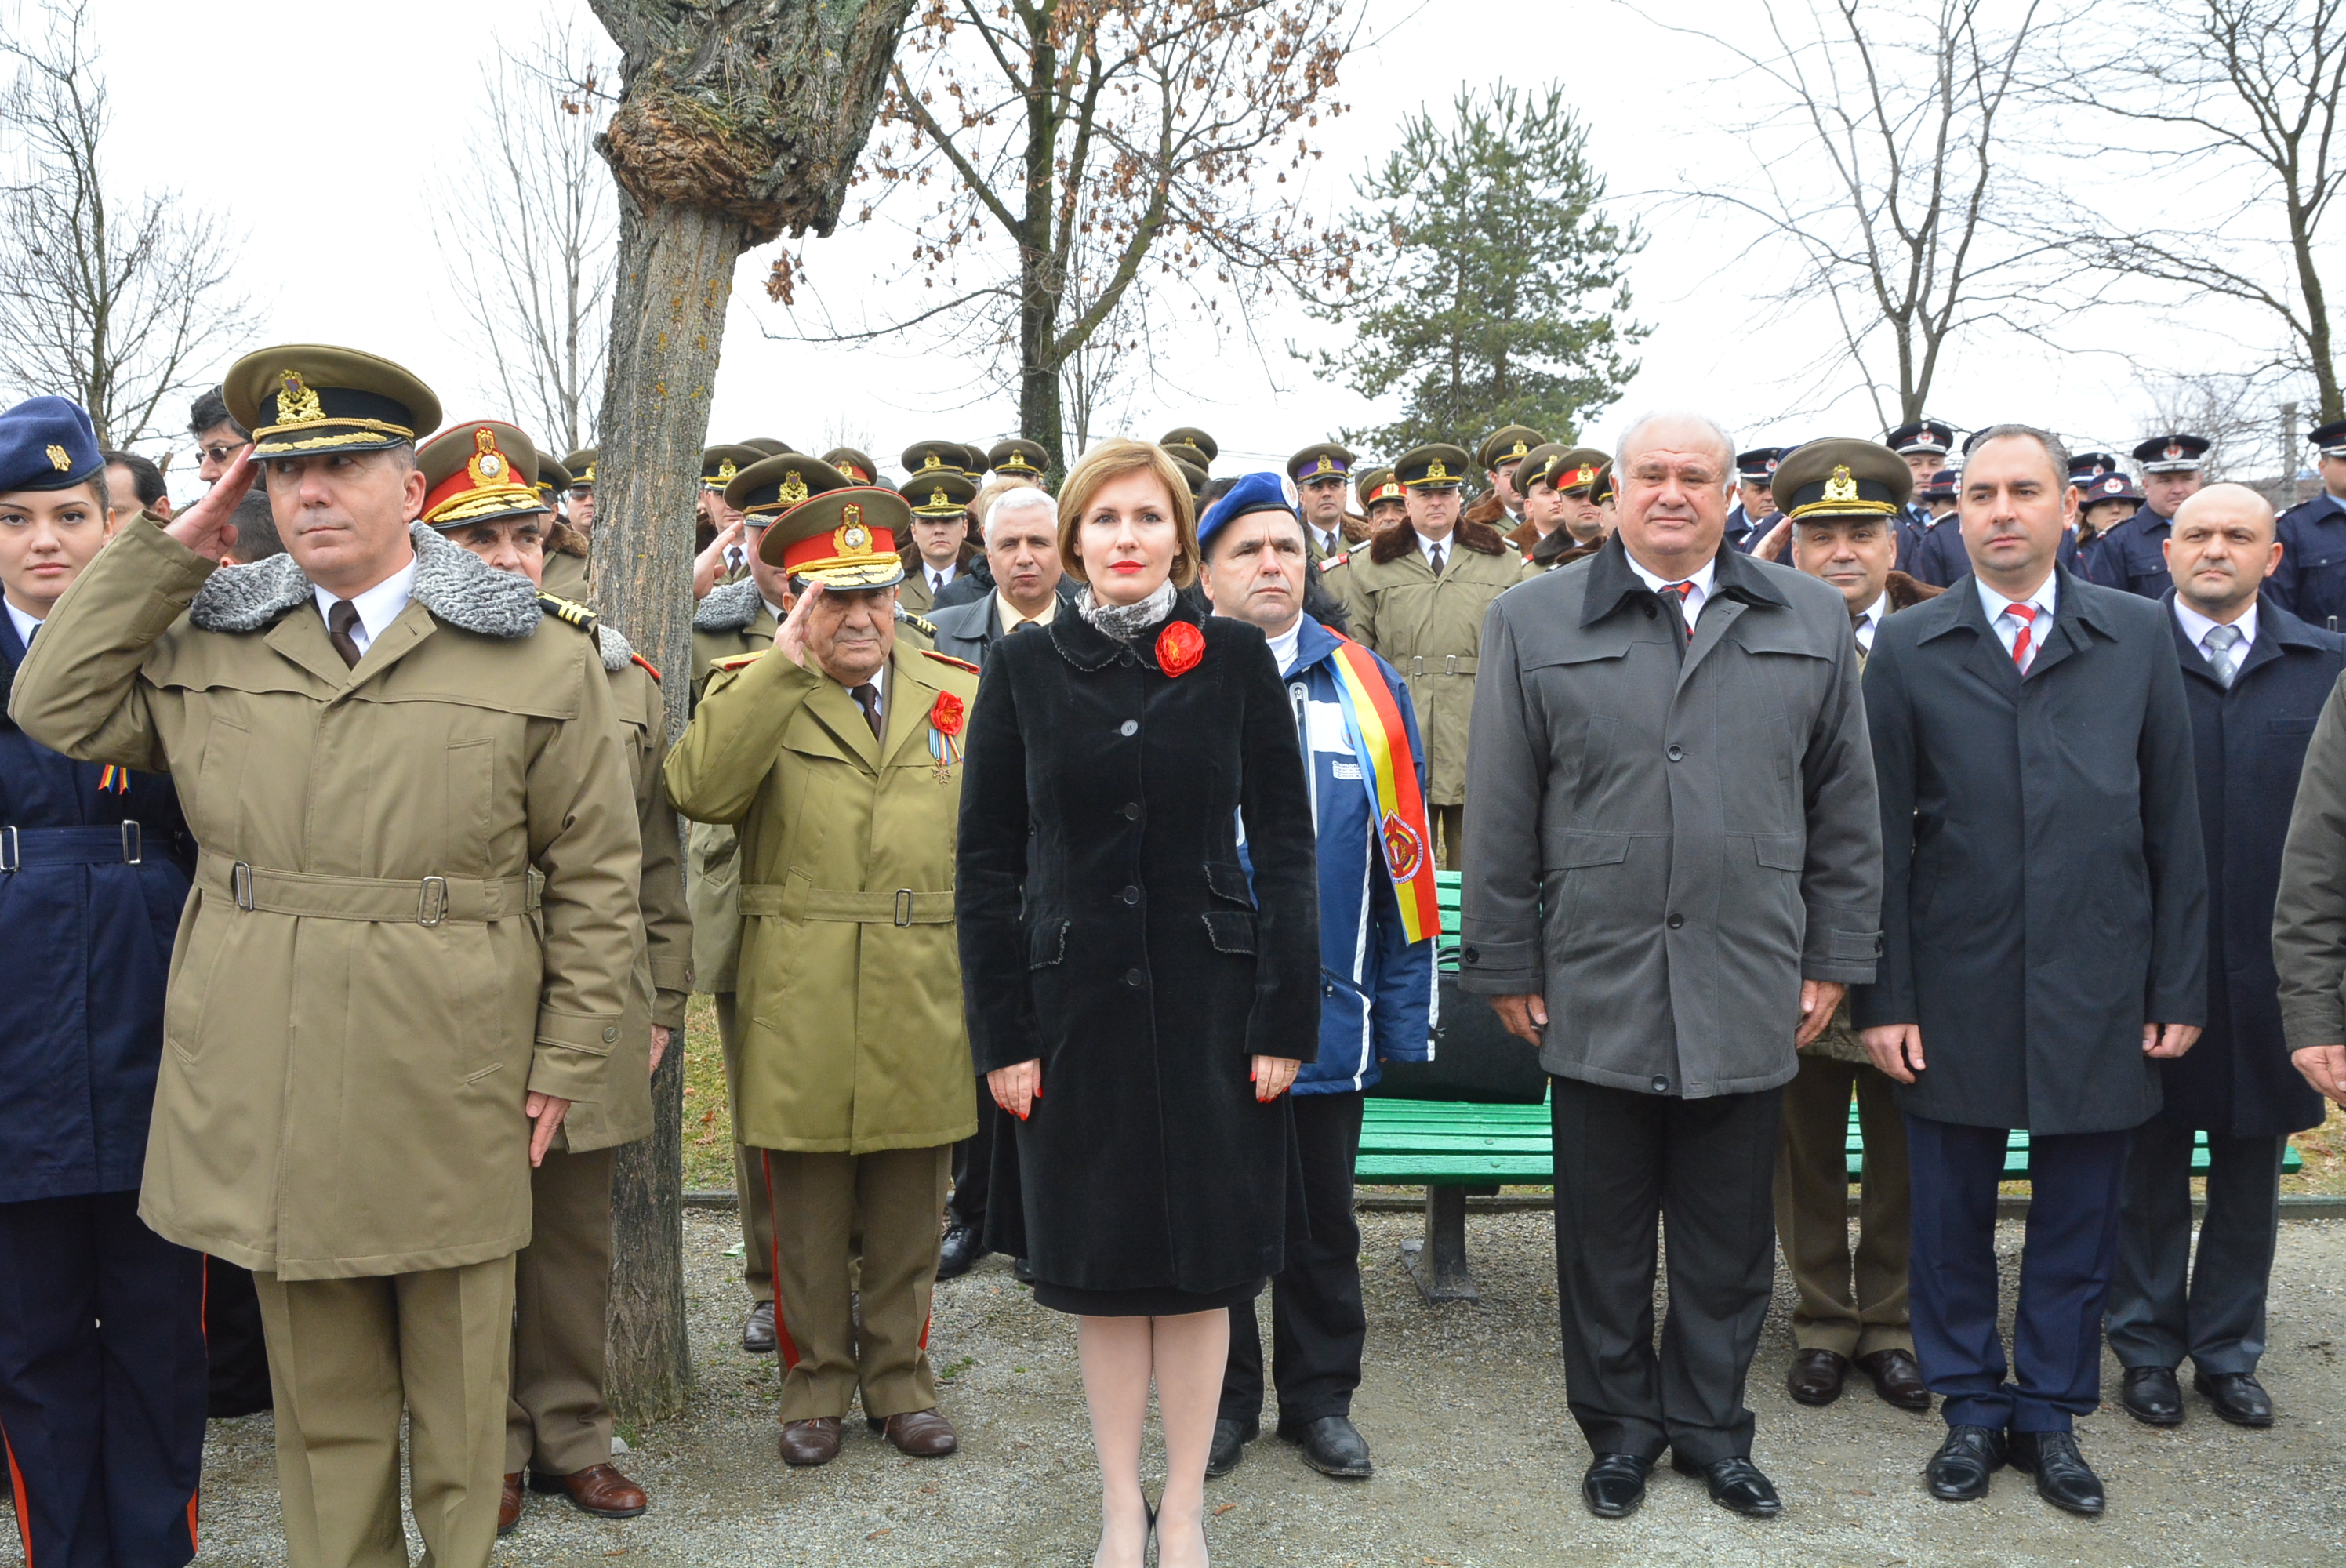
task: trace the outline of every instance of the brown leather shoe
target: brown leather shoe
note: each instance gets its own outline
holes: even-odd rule
[[[1787,1390],[1795,1401],[1809,1406],[1825,1406],[1836,1400],[1842,1391],[1849,1359],[1836,1352],[1821,1349],[1797,1351],[1787,1375]]]
[[[1888,1349],[1859,1357],[1854,1363],[1872,1379],[1878,1396],[1897,1408],[1913,1410],[1929,1410],[1933,1400],[1912,1352],[1902,1349]]]
[[[890,1443],[907,1456],[918,1458],[944,1457],[957,1450],[957,1434],[950,1423],[933,1408],[926,1410],[897,1414],[868,1422],[872,1431],[882,1433]]]
[[[786,1462],[794,1466],[818,1466],[828,1462],[838,1455],[842,1440],[841,1419],[825,1417],[788,1422],[783,1426],[780,1441],[780,1455]]]
[[[532,1471],[529,1480],[530,1490],[540,1493],[566,1495],[576,1509],[600,1518],[633,1518],[647,1512],[648,1497],[638,1484],[606,1462],[566,1475],[551,1475]]]
[[[504,1475],[496,1532],[501,1537],[510,1534],[519,1524],[523,1504],[523,1472],[512,1472]]]

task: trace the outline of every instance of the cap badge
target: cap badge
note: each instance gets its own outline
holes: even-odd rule
[[[1429,481],[1442,481],[1449,478],[1444,461],[1437,458],[1431,461],[1425,477]]]
[[[1780,465],[1780,459],[1770,458],[1765,463],[1766,471],[1771,475],[1776,473]]]
[[[497,452],[494,432],[485,427],[475,427],[476,452],[466,464],[476,484],[484,485],[501,483],[506,472],[507,464],[502,454]]]
[[[281,389],[276,399],[279,424],[294,425],[322,421],[326,417],[316,392],[307,387],[298,371],[288,370],[281,372]]]
[[[1593,484],[1596,478],[1596,469],[1586,464],[1583,464],[1574,471],[1572,484],[1565,488],[1574,488]]]
[[[596,473],[595,465],[591,463],[585,467],[576,483],[582,483],[591,485],[596,482]]]
[[[721,461],[718,467],[716,477],[719,484],[729,484],[737,475],[738,468],[731,461]]]
[[[1323,453],[1317,460],[1312,472],[1316,475],[1323,475],[1338,472],[1331,458]]]
[[[933,508],[947,508],[952,504],[948,492],[942,488],[932,490],[929,500],[929,505]]]
[[[1847,465],[1836,465],[1826,485],[1821,498],[1827,503],[1850,503],[1859,499],[1858,486],[1851,470]]]
[[[810,493],[800,470],[786,471],[784,479],[779,488],[777,498],[779,502],[786,505],[794,505],[807,499]]]
[[[46,455],[54,467],[60,473],[71,473],[71,463],[70,454],[62,445],[52,443],[46,448]]]
[[[1511,450],[1506,455],[1519,458],[1526,454],[1528,449],[1526,445],[1522,440],[1518,439],[1514,443]]]
[[[2170,460],[2181,458],[2184,454],[2184,449],[2179,443],[2170,443],[2165,448],[2164,456]]]
[[[940,468],[943,464],[940,456],[933,452],[925,455],[923,466],[924,472]]]

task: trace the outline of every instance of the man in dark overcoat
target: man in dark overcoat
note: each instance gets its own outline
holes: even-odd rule
[[[2218,484],[2193,494],[2178,508],[2165,548],[2175,583],[2164,601],[2190,708],[2209,895],[2207,1029],[2188,1056],[2160,1064],[2164,1107],[2135,1131],[2106,1333],[2125,1372],[2122,1400],[2128,1413],[2152,1425],[2173,1426],[2185,1416],[2177,1369],[2188,1352],[2197,1387],[2221,1419],[2253,1428],[2273,1423],[2272,1403],[2254,1374],[2264,1346],[2266,1290],[2277,1238],[2280,1163],[2289,1134],[2320,1123],[2324,1103],[2291,1064],[2283,1036],[2270,932],[2284,840],[2312,727],[2346,664],[2346,637],[2310,626],[2259,594],[2282,551],[2271,506],[2245,486]],[[2196,1133],[2208,1136],[2207,1212],[2192,1253],[2191,1160]]]
[[[1599,552],[1507,590],[1484,620],[1470,754],[1460,981],[1490,999],[1508,1030],[1537,1046],[1552,1084],[1558,1273],[1568,1400],[1594,1454],[1583,1498],[1600,1518],[1629,1514],[1664,1447],[1727,1508],[1762,1518],[1780,1510],[1775,1489],[1749,1459],[1754,1421],[1742,1396],[1773,1282],[1772,1187],[1783,1088],[1850,985],[1872,979],[1878,948],[1879,827],[1850,610],[1831,585],[1722,546],[1732,441],[1701,415],[1666,413],[1632,424],[1619,453],[1619,524]],[[1658,1217],[1668,1220],[1669,1314],[1657,1355],[1652,1318]]]
[[[2026,426],[1985,431],[1963,474],[1960,524],[1974,571],[1940,597],[1886,620],[1869,656],[1864,686],[1885,832],[1882,979],[1856,993],[1851,1012],[1876,1065],[1903,1085],[1913,1211],[1910,1308],[1919,1361],[1951,1431],[1926,1470],[1933,1495],[1953,1502],[1980,1497],[2006,1460],[2036,1475],[2040,1496],[2079,1513],[2101,1512],[2103,1487],[2076,1449],[2071,1420],[2098,1403],[2100,1316],[2115,1262],[2121,1195],[2131,1132],[2160,1108],[2157,1063],[2188,1049],[2204,1017],[2207,890],[2188,712],[2167,613],[2157,603],[2082,582],[2055,559],[2077,502],[2059,442]],[[2029,1129],[2033,1199],[2022,1270],[2011,1379],[1998,1334],[1994,1207],[2010,1128]]]

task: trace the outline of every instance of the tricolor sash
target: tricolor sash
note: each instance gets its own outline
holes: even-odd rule
[[[1427,815],[1407,728],[1372,654],[1356,642],[1340,638],[1332,661],[1349,737],[1360,760],[1385,866],[1392,881],[1409,942],[1435,937],[1441,926]]]

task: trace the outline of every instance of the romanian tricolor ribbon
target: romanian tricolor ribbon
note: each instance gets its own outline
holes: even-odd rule
[[[130,784],[130,770],[118,765],[108,764],[102,768],[97,785],[99,793],[126,794]]]
[[[1413,942],[1433,937],[1441,925],[1427,817],[1407,728],[1372,653],[1357,643],[1341,639],[1333,658],[1348,732],[1357,756],[1362,760],[1362,776],[1369,794],[1387,871],[1394,889],[1407,940]]]

